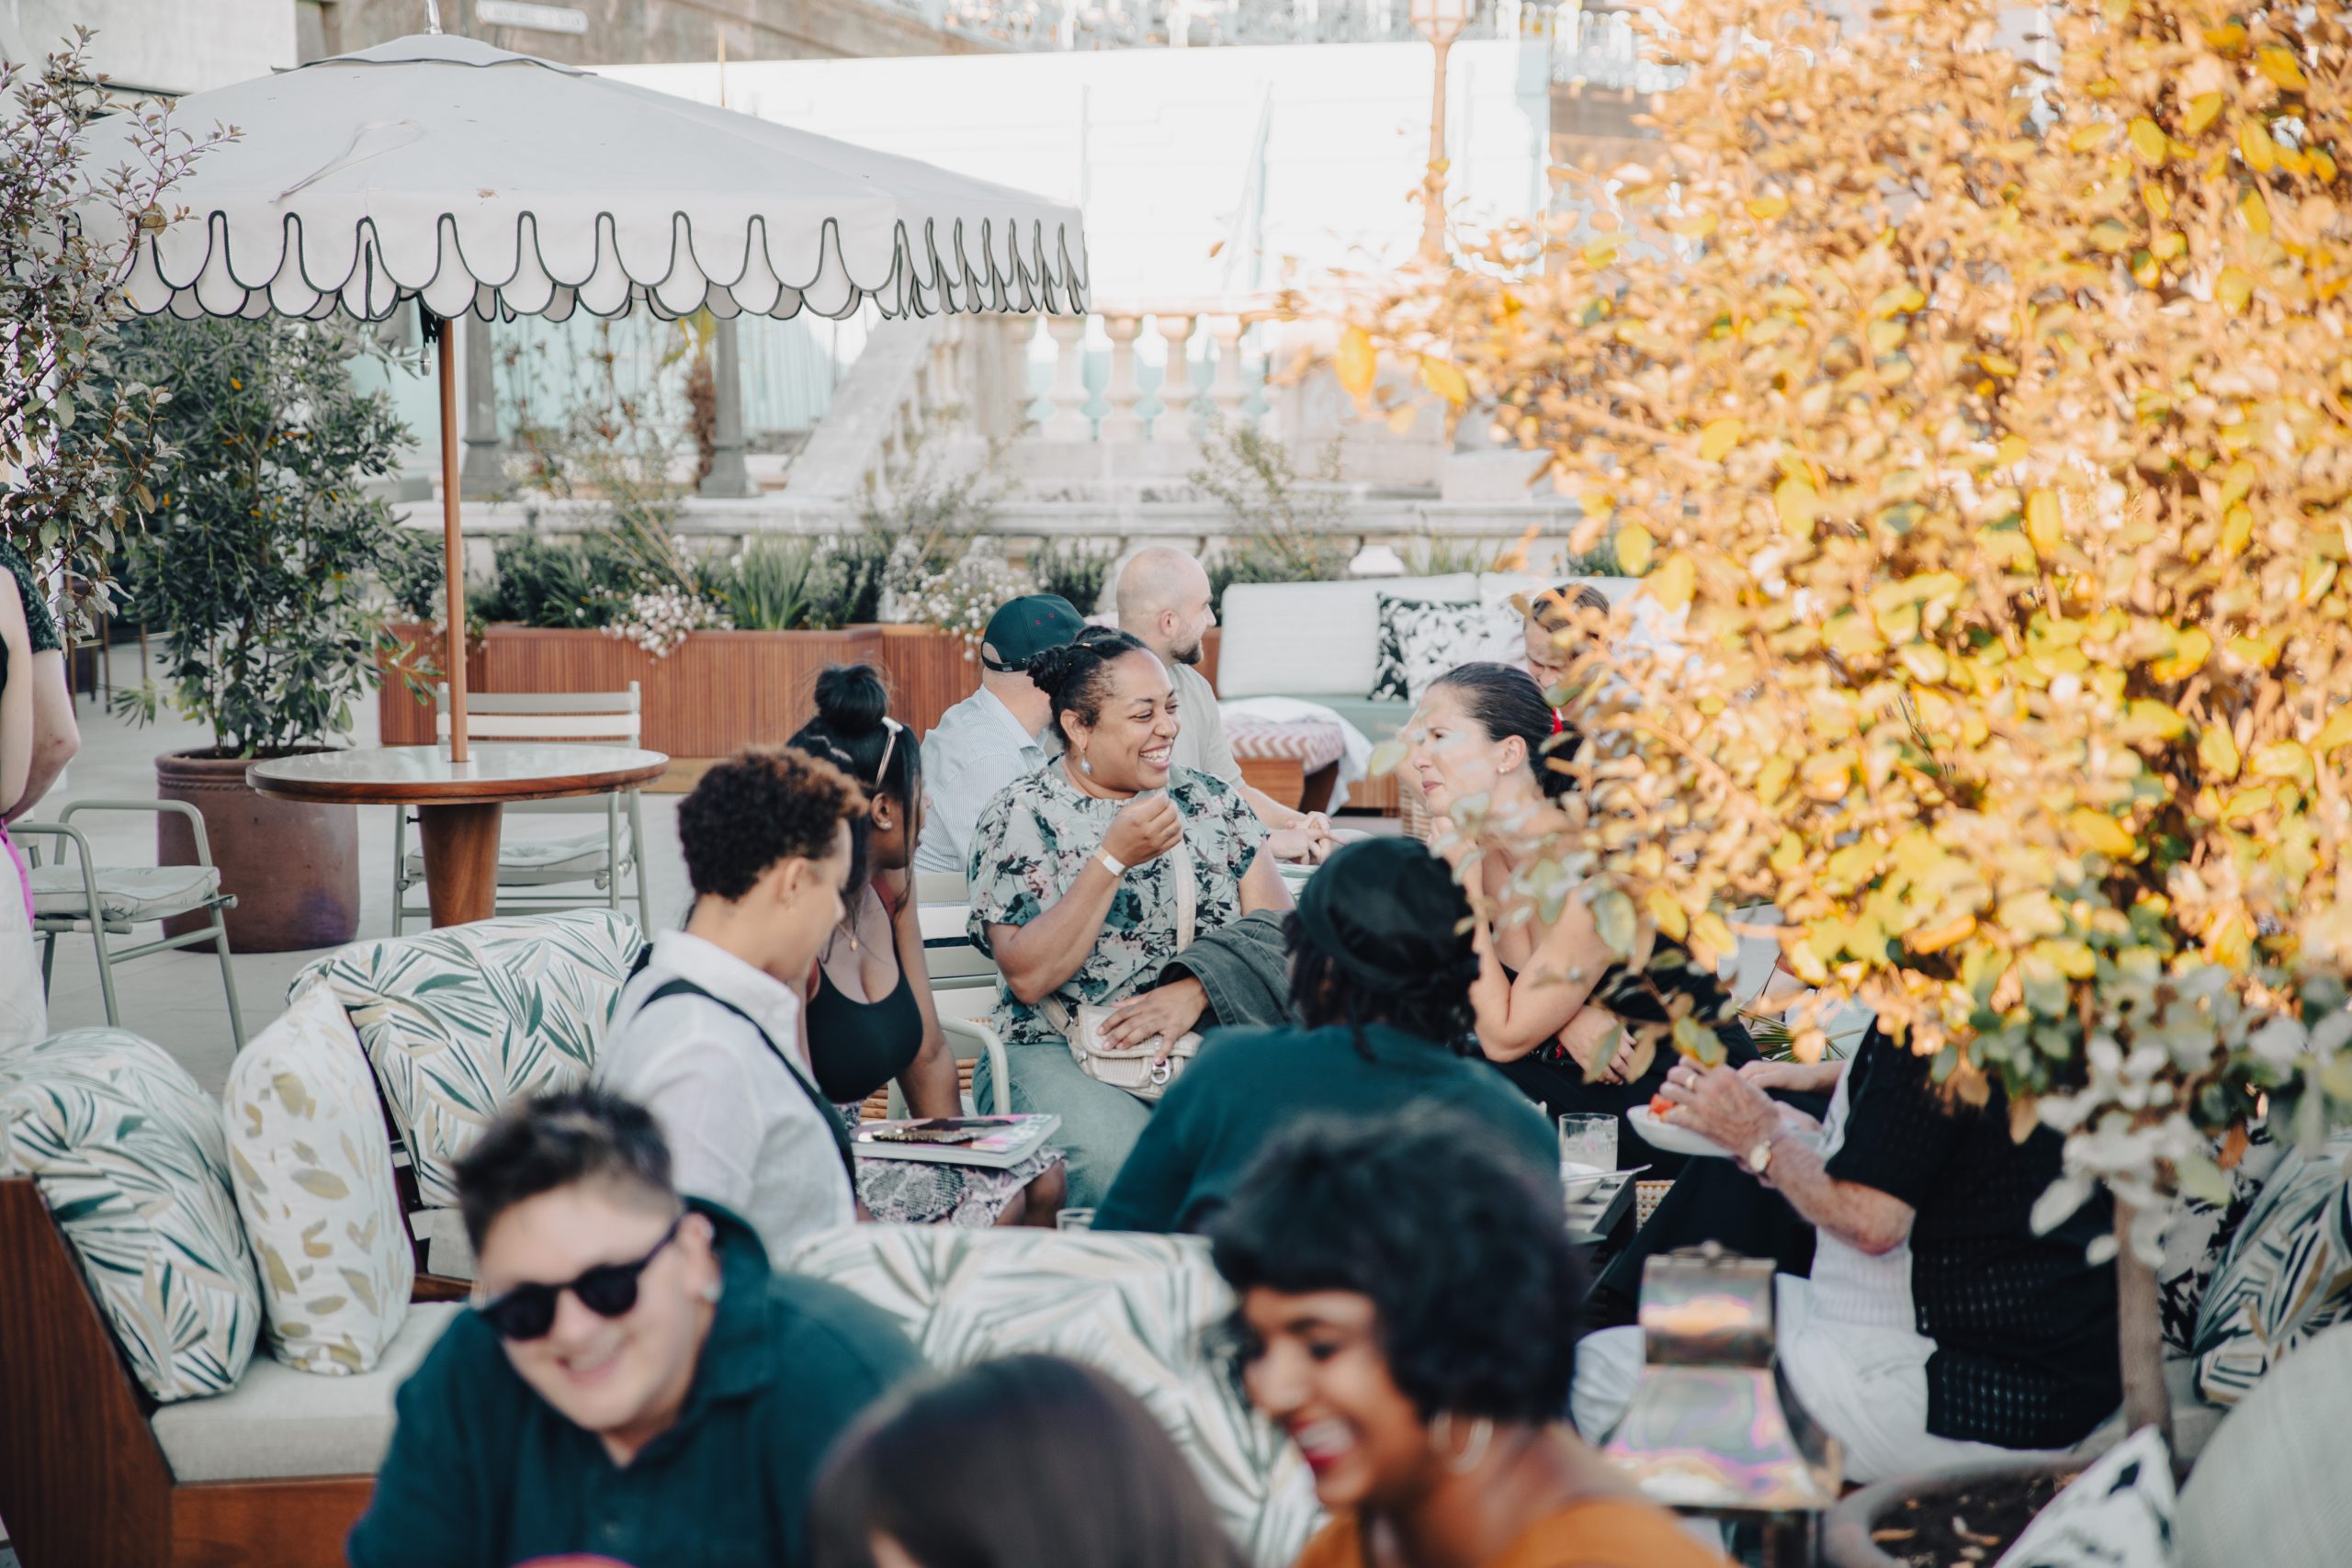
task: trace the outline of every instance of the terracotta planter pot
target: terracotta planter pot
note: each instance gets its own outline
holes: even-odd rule
[[[1935,1518],[1966,1494],[1980,1497],[2013,1488],[2021,1491],[2037,1481],[2051,1481],[2061,1486],[2086,1467],[2085,1461],[2029,1462],[1997,1460],[1897,1478],[1868,1486],[1838,1502],[1825,1516],[1819,1560],[1825,1568],[1904,1568],[1905,1560],[1884,1550],[1872,1538],[1877,1531],[1915,1528],[1915,1520]],[[1998,1558],[1998,1549],[1986,1549],[1984,1562]],[[1973,1517],[1981,1511],[1971,1506],[1965,1510]]]
[[[360,907],[357,808],[352,806],[313,805],[266,798],[246,786],[244,773],[254,759],[192,751],[161,755],[155,761],[158,797],[191,804],[202,817],[214,863],[220,868],[222,886],[239,899],[224,917],[232,948],[238,953],[288,952],[340,945],[350,941],[357,929]],[[158,864],[196,864],[194,838],[184,818],[166,813],[157,818]],[[164,922],[172,935],[203,926],[202,919]],[[328,748],[299,748],[283,755]]]

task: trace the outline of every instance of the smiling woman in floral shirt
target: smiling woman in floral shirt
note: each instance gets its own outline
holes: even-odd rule
[[[1206,1006],[1197,980],[1154,984],[1180,950],[1178,876],[1189,858],[1196,933],[1216,930],[1256,909],[1288,907],[1288,895],[1271,859],[1259,853],[1267,831],[1240,795],[1223,781],[1169,764],[1182,716],[1164,668],[1143,645],[1125,634],[1092,629],[1074,643],[1041,655],[1029,672],[1053,702],[1053,722],[1069,742],[1062,757],[1001,792],[980,815],[970,866],[972,942],[997,960],[1006,984],[998,1012],[1015,1110],[1061,1115],[1057,1142],[1069,1153],[1069,1202],[1089,1207],[1100,1199],[1149,1115],[1150,1105],[1083,1073],[1049,1014],[1086,1004],[1123,1004],[1105,1032],[1116,1044],[1178,1036],[1196,1026]],[[975,1098],[988,1104],[989,1086],[976,1079]],[[1181,836],[1187,856],[1172,855]]]

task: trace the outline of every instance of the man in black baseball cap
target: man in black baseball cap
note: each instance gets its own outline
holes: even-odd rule
[[[1073,641],[1086,623],[1069,601],[1058,595],[1036,594],[1012,599],[995,611],[985,630],[980,649],[981,691],[949,708],[922,742],[922,766],[928,804],[913,864],[917,873],[967,873],[967,863],[978,818],[989,800],[1007,785],[1044,766],[1047,759],[1039,739],[1049,719],[1049,702],[1025,673],[1029,662],[1044,650]]]

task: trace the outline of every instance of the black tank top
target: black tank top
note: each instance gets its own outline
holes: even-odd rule
[[[878,1001],[862,1002],[849,998],[834,985],[820,964],[818,981],[806,1010],[810,1053],[818,1087],[831,1102],[843,1105],[861,1101],[902,1074],[920,1052],[922,1033],[922,1013],[902,964],[893,991]]]

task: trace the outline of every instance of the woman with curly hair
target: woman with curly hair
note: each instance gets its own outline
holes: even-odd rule
[[[1486,1066],[1460,1054],[1470,1022],[1469,991],[1478,965],[1467,930],[1470,908],[1445,865],[1413,840],[1364,840],[1340,848],[1310,882],[1285,924],[1295,1026],[1212,1032],[1191,1068],[1170,1089],[1100,1208],[1097,1230],[1200,1232],[1224,1206],[1250,1164],[1289,1127],[1317,1114],[1374,1116],[1425,1101],[1454,1106],[1476,1118],[1533,1179],[1556,1179],[1556,1150],[1540,1114]]]
[[[1143,1402],[1097,1370],[1053,1356],[1022,1355],[981,1362],[908,1389],[874,1408],[836,1447],[815,1488],[809,1534],[815,1568],[1245,1568],[1247,1559],[1230,1540],[1189,1462]]]
[[[1262,909],[1287,909],[1291,899],[1271,855],[1261,854],[1268,831],[1238,792],[1221,779],[1173,763],[1174,740],[1186,720],[1165,665],[1145,644],[1123,631],[1091,626],[1072,643],[1038,652],[1028,667],[1067,748],[1058,758],[1001,792],[980,815],[971,857],[969,937],[997,963],[1004,984],[997,1016],[1015,1111],[1060,1115],[1057,1142],[1068,1156],[1068,1201],[1096,1206],[1153,1111],[1150,1102],[1086,1074],[1073,1056],[1065,1033],[1082,1007],[1110,1007],[1102,1043],[1127,1049],[1157,1041],[1159,1055],[1198,1025],[1208,1009],[1207,990],[1197,977],[1163,978],[1171,960],[1195,937]],[[986,1103],[993,1087],[986,1063],[975,1076],[975,1095]]]
[[[1296,1568],[1727,1568],[1666,1511],[1646,1501],[1565,1423],[1584,1278],[1562,1224],[1558,1190],[1495,1152],[1487,1125],[1432,1106],[1373,1122],[1321,1122],[1288,1136],[1249,1171],[1210,1233],[1215,1262],[1239,1298],[1235,1318],[1238,1377],[1246,1395],[1297,1444],[1333,1521],[1306,1546]]]
[[[835,766],[789,748],[752,748],[711,768],[678,807],[679,833],[695,900],[684,930],[657,935],[646,964],[623,990],[595,1069],[598,1081],[651,1110],[674,1158],[680,1190],[724,1206],[750,1223],[772,1258],[804,1235],[857,1218],[849,1132],[814,1081],[801,1045],[800,1000],[778,975],[806,976],[841,919],[851,860],[851,822],[868,808],[864,793]]]

